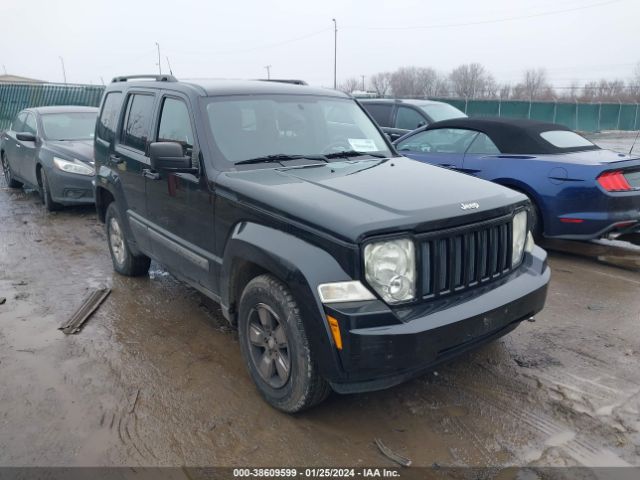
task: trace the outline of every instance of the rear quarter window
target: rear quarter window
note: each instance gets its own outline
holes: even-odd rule
[[[115,138],[115,132],[121,107],[122,97],[122,92],[109,92],[105,98],[100,116],[97,124],[96,133],[97,137],[110,142]]]
[[[551,131],[546,131],[539,134],[545,141],[558,148],[569,148],[592,147],[594,146],[594,144],[580,135],[572,131],[566,130],[555,130]]]

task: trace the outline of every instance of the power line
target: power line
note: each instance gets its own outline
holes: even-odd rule
[[[494,19],[468,22],[461,22],[442,24],[435,24],[419,26],[347,26],[342,28],[349,29],[372,30],[408,30],[431,29],[471,26],[506,22],[518,20],[542,17],[566,13],[618,3],[625,0],[609,0],[602,2],[594,3],[577,7],[568,8],[524,15],[519,15]]]

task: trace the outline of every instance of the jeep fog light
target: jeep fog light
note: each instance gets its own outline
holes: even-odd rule
[[[513,217],[512,224],[512,268],[518,265],[522,259],[524,251],[525,244],[527,240],[527,211],[521,211]]]
[[[318,286],[318,292],[322,303],[332,303],[369,300],[374,300],[375,296],[359,281],[348,281],[346,282],[339,282],[322,284]]]
[[[416,268],[414,243],[409,239],[398,239],[367,244],[364,250],[365,275],[368,283],[387,303],[393,304],[415,299]]]

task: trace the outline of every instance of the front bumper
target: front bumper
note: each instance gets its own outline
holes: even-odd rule
[[[342,376],[328,379],[335,391],[342,393],[350,393],[383,389],[400,383],[421,373],[470,349],[488,342],[513,330],[522,320],[530,318],[542,309],[545,302],[550,273],[546,260],[546,253],[537,246],[532,254],[527,254],[523,263],[516,271],[493,284],[467,292],[459,298],[445,300],[439,306],[426,303],[392,310],[381,302],[376,301],[347,304],[335,304],[326,306],[327,313],[338,319],[343,337],[343,349],[340,353]]]
[[[94,193],[94,189],[92,183],[93,177],[75,174],[62,171],[56,168],[50,168],[47,172],[51,196],[54,201],[63,205],[72,205],[93,204],[95,200]]]

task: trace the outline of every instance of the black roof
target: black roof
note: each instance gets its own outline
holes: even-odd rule
[[[441,128],[456,128],[473,130],[485,133],[497,146],[501,153],[514,154],[551,154],[598,149],[597,145],[567,148],[560,148],[553,145],[542,138],[539,134],[546,131],[573,131],[569,128],[559,124],[524,119],[497,117],[476,117],[472,118],[457,118],[434,123],[423,130],[431,130]]]
[[[162,77],[151,75],[139,76],[116,77],[112,83],[108,86],[108,90],[117,90],[124,87],[149,88],[182,91],[190,91],[200,96],[272,94],[283,94],[326,96],[350,98],[347,94],[332,89],[311,87],[299,84],[300,81],[275,81],[253,80],[205,79],[190,79],[178,80],[173,77],[167,76]],[[149,80],[138,80],[141,78],[149,78]]]

